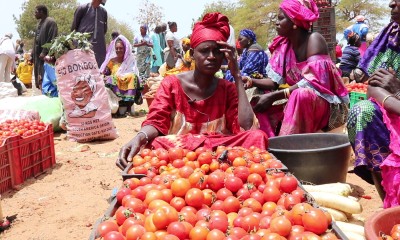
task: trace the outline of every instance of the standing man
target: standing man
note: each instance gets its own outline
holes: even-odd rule
[[[0,82],[10,82],[10,78],[11,70],[15,70],[15,48],[13,43],[11,39],[13,35],[11,34],[13,33],[6,33],[4,37],[0,39]]]
[[[43,64],[44,66],[44,58],[48,53],[49,49],[41,47],[45,44],[50,43],[58,34],[58,28],[56,23],[53,18],[48,16],[48,8],[44,5],[37,5],[35,12],[35,18],[39,21],[36,32],[34,41],[33,54],[32,52],[33,57],[35,81],[35,84],[37,88],[41,89],[41,85],[44,73]]]
[[[160,27],[161,29],[159,34],[160,40],[160,47],[163,52],[167,45],[165,38],[167,28],[167,24],[165,23],[163,23]],[[165,61],[164,57],[164,53],[160,54],[162,55],[162,63],[166,62]]]
[[[158,71],[160,67],[162,64],[162,60],[161,56],[163,55],[163,52],[160,45],[160,38],[159,34],[161,30],[161,26],[156,26],[154,30],[150,35],[151,40],[152,38],[153,46],[153,55],[151,71],[153,73],[158,73]]]
[[[91,33],[91,38],[89,39],[92,45],[94,53],[95,53],[96,61],[99,67],[101,66],[105,59],[106,51],[106,45],[105,36],[107,32],[107,21],[108,17],[107,12],[100,4],[105,5],[106,0],[92,0],[91,3],[84,4],[79,6],[75,11],[71,31],[86,33]]]

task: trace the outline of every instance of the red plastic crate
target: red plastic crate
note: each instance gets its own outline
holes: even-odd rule
[[[47,125],[45,130],[28,137],[19,139],[18,147],[15,153],[16,157],[20,161],[16,161],[15,167],[16,179],[16,184],[22,183],[27,179],[31,177],[36,177],[55,164],[55,155],[53,134],[53,130],[52,125]]]
[[[4,193],[6,191],[10,189],[14,186],[17,185],[15,181],[15,171],[14,166],[15,152],[18,147],[18,138],[16,137],[12,137],[6,139],[1,142],[0,147],[0,193]]]

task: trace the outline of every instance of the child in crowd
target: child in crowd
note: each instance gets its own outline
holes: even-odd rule
[[[359,48],[361,45],[361,40],[358,34],[352,31],[349,35],[348,40],[348,44],[344,49],[339,68],[341,69],[342,73],[342,77],[350,77],[350,73],[356,68],[360,59],[360,53]]]
[[[31,54],[30,53],[26,53],[23,55],[24,61],[19,63],[16,71],[16,75],[27,88],[31,88],[32,86],[32,75],[34,66],[32,60]]]

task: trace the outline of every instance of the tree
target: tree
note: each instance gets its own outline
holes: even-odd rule
[[[387,5],[387,1],[377,0],[338,0],[332,3],[335,7],[336,17],[336,31],[343,34],[343,30],[355,22],[355,17],[359,15],[364,15],[370,27],[370,32],[378,32],[382,29],[384,22],[383,24],[382,20],[388,17],[390,11]]]
[[[31,1],[26,1],[21,5],[22,11],[18,18],[14,15],[14,20],[17,26],[17,30],[20,36],[24,41],[27,48],[32,48],[33,44],[33,41],[38,22],[34,16],[35,9],[37,5],[44,5],[48,8],[49,16],[54,18],[58,26],[59,33],[69,33],[73,18],[74,10],[78,5],[76,0],[29,0]]]
[[[59,34],[66,34],[70,33],[72,23],[75,10],[77,8],[78,4],[77,0],[30,0],[24,2],[21,7],[22,13],[18,17],[14,15],[14,20],[17,26],[17,30],[21,38],[24,42],[27,49],[31,49],[33,46],[33,42],[38,22],[34,16],[35,9],[37,5],[45,5],[48,9],[50,17],[54,18],[58,26]],[[116,30],[125,35],[129,39],[133,39],[133,32],[129,25],[123,22],[117,21],[114,17],[109,14],[108,17],[108,30],[111,31]],[[106,40],[110,40],[111,36],[108,33]]]
[[[140,25],[147,25],[148,27],[148,31],[152,31],[155,27],[156,26],[162,23],[162,20],[164,16],[162,12],[163,8],[159,6],[156,5],[149,0],[143,0],[140,8],[139,9],[139,13],[135,18],[139,24]]]

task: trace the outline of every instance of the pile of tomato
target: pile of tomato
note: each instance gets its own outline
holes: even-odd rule
[[[6,120],[6,121],[0,124],[0,140],[13,136],[18,136],[27,137],[34,134],[42,131],[45,130],[46,126],[43,122],[36,120],[31,121],[29,120]]]
[[[135,239],[148,240],[158,239],[167,240],[191,239],[198,240],[225,239],[231,240],[238,239],[250,240],[271,239],[337,239],[333,233],[329,232],[328,228],[332,220],[331,215],[306,203],[305,193],[299,186],[296,178],[292,175],[278,170],[283,165],[273,158],[269,153],[256,148],[245,149],[240,147],[228,148],[220,146],[214,153],[203,148],[192,151],[176,148],[167,150],[161,149],[153,150],[145,149],[133,159],[132,173],[145,173],[147,177],[126,179],[116,196],[119,207],[112,218],[101,223],[98,227],[98,234],[105,240],[131,240]]]
[[[359,83],[351,82],[353,83],[346,84],[346,88],[348,92],[355,92],[362,93],[366,93],[367,91],[368,84],[366,83]]]

